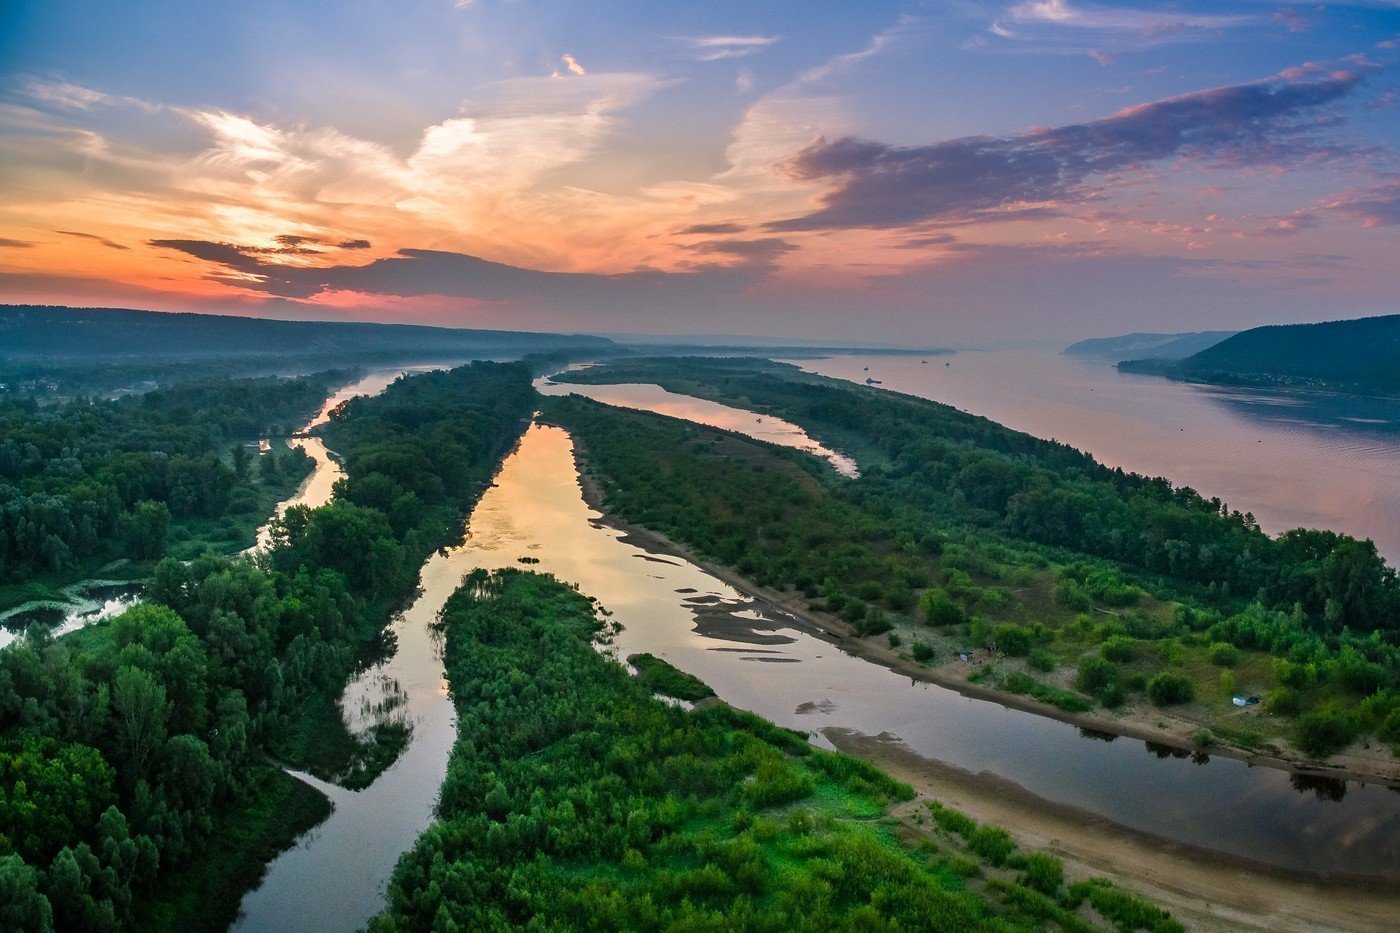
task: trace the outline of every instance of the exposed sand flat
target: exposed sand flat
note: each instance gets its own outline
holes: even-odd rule
[[[906,815],[923,808],[923,800],[932,798],[975,819],[1007,829],[1024,848],[1045,850],[1062,859],[1071,880],[1100,874],[1163,905],[1193,929],[1393,931],[1400,928],[1400,886],[1343,879],[1316,880],[1133,831],[1076,808],[1049,802],[1006,780],[987,774],[974,774],[921,757],[889,737],[869,736],[828,728],[822,733],[843,751],[868,760],[917,789],[920,799],[895,811]]]

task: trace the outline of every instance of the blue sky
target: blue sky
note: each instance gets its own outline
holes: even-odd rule
[[[547,329],[751,333],[918,342],[1226,327],[1397,312],[1400,187],[1397,51],[1400,2],[1287,6],[1273,2],[1134,4],[1072,2],[793,4],[417,0],[397,3],[8,3],[0,18],[0,300]]]

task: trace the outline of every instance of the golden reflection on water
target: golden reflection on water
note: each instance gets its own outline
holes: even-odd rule
[[[1073,727],[915,681],[850,655],[802,630],[685,560],[649,552],[606,525],[582,498],[571,437],[562,429],[534,424],[525,434],[473,511],[464,543],[430,558],[423,568],[421,596],[391,626],[399,644],[393,657],[362,674],[346,691],[346,720],[362,728],[364,700],[402,692],[398,713],[413,725],[412,742],[402,758],[363,793],[353,793],[319,783],[337,805],[332,818],[271,864],[262,887],[245,898],[241,930],[277,930],[289,916],[317,918],[311,929],[347,929],[362,926],[382,905],[382,891],[397,858],[428,825],[455,734],[455,720],[443,678],[439,638],[430,627],[447,599],[471,569],[515,567],[551,573],[598,600],[622,626],[611,649],[620,657],[646,650],[703,679],[726,701],[827,742],[820,731],[829,727],[891,737],[921,755],[972,772],[995,773],[1051,800],[1087,808],[1102,818],[1176,839],[1301,869],[1378,871],[1396,863],[1400,820],[1391,793],[1351,784],[1345,802],[1324,804],[1291,788],[1286,774],[1216,759],[1207,766],[1142,754],[1141,742],[1082,742]]]

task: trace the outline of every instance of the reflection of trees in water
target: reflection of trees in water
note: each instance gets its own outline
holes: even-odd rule
[[[1290,776],[1290,782],[1297,791],[1304,794],[1311,792],[1320,800],[1336,802],[1342,800],[1347,792],[1347,782],[1340,779],[1325,776],[1295,773]]]
[[[1182,759],[1191,757],[1192,753],[1191,751],[1164,744],[1146,740],[1145,744],[1147,751],[1160,759],[1172,758],[1177,759]]]
[[[1079,727],[1079,733],[1082,738],[1106,742],[1113,742],[1119,737],[1117,734],[1098,730],[1087,727]]]

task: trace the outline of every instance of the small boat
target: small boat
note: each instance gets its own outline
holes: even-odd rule
[[[863,370],[864,371],[868,372],[869,371],[869,367],[867,366],[868,367],[864,367]]]

